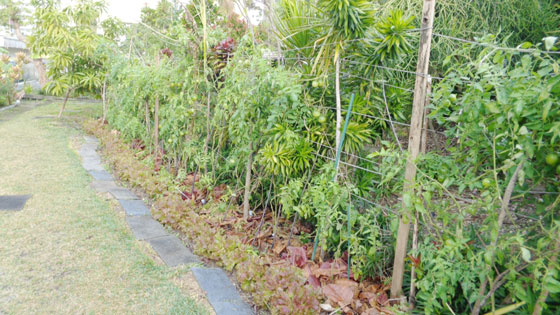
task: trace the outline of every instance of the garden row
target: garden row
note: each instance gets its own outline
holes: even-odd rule
[[[160,220],[188,234],[200,252],[236,272],[241,285],[254,294],[256,303],[279,313],[312,313],[337,307],[346,312],[401,311],[410,306],[424,313],[474,313],[495,310],[534,313],[558,311],[560,287],[558,271],[559,222],[560,80],[556,38],[548,36],[560,20],[551,1],[538,1],[539,9],[525,1],[509,0],[491,5],[481,0],[465,6],[450,1],[436,1],[434,28],[423,24],[420,1],[391,0],[380,3],[361,0],[280,1],[259,26],[248,25],[212,3],[202,0],[185,6],[163,0],[156,9],[143,10],[143,23],[122,28],[105,23],[108,35],[81,47],[66,43],[82,55],[69,73],[65,51],[54,61],[51,90],[58,93],[89,91],[101,92],[104,102],[104,118],[115,132],[111,134],[105,125],[90,124],[88,128],[105,140],[120,176],[145,190],[155,199]],[[411,235],[405,232],[403,257],[395,254],[399,226],[413,226]],[[429,60],[415,48],[432,42],[429,73],[415,66]],[[404,283],[395,285],[397,260],[404,268]],[[406,148],[420,143],[420,155],[411,157]],[[501,24],[505,35],[488,34]],[[426,108],[414,114],[412,102]],[[125,40],[116,40],[115,31],[125,33]],[[387,299],[390,280],[394,299]],[[411,168],[417,175],[404,181]],[[114,139],[118,133],[129,147]],[[425,0],[428,9],[435,1]]]

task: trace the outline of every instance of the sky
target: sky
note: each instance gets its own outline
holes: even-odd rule
[[[109,16],[119,18],[121,21],[129,23],[135,23],[140,21],[141,9],[147,5],[152,8],[155,8],[159,0],[105,0],[107,4],[107,12],[102,16],[102,20],[103,19]],[[253,24],[258,24],[261,19],[258,13],[252,11],[249,18]],[[73,4],[74,1],[70,0],[62,0],[63,7]],[[235,9],[236,13],[238,11],[236,5]],[[179,2],[188,2],[186,0]]]
[[[107,12],[102,18],[109,16],[117,17],[124,22],[132,23],[140,21],[140,16],[141,10],[144,6],[148,5],[150,7],[154,8],[160,0],[106,0],[107,6]],[[61,5],[66,6],[74,3],[70,0],[63,0]]]
[[[107,14],[118,18],[124,22],[140,22],[140,17],[141,9],[147,5],[153,8],[156,6],[159,1],[157,0],[107,0]]]

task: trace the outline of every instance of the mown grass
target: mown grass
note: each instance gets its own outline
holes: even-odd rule
[[[36,119],[37,116],[56,115],[59,104],[54,103],[23,112],[27,103],[21,107],[0,113],[0,195],[13,194],[34,194],[21,212],[0,212],[0,313],[52,314],[69,313],[120,314],[205,314],[207,310],[178,288],[176,280],[188,273],[188,268],[171,269],[156,263],[150,256],[146,246],[135,240],[122,218],[113,209],[111,203],[95,193],[89,186],[92,179],[81,166],[80,159],[71,146],[81,140],[81,132],[67,124],[53,118]],[[64,114],[69,118],[97,113],[101,105],[88,103],[70,103],[68,109],[76,111]],[[2,116],[10,118],[3,121]]]

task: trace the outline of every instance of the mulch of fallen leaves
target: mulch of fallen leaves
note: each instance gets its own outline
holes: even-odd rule
[[[324,300],[320,307],[326,313],[341,311],[346,314],[394,314],[388,309],[389,303],[388,294],[389,286],[383,283],[382,279],[355,279],[352,273],[348,274],[347,258],[330,259],[316,262],[311,261],[312,248],[304,245],[297,237],[303,233],[308,235],[312,233],[312,228],[298,222],[294,223],[282,217],[275,217],[273,212],[269,209],[261,210],[247,220],[243,219],[235,201],[230,200],[228,205],[229,211],[219,220],[206,222],[214,228],[219,228],[227,234],[241,239],[244,244],[251,245],[269,258],[271,264],[278,265],[285,264],[300,268],[306,277],[309,284],[323,293]],[[219,200],[228,191],[228,187],[224,184],[219,185],[210,190],[195,188],[199,178],[199,174],[188,174],[182,184],[182,188],[177,192],[184,202],[188,202],[195,206],[201,206],[212,200]],[[164,164],[164,152],[156,155],[154,171],[158,172]],[[142,150],[146,148],[141,141],[137,140],[131,142],[131,147],[136,150]]]
[[[245,244],[249,244],[268,256],[274,264],[290,264],[303,270],[309,284],[316,288],[320,289],[325,297],[325,301],[320,305],[322,310],[328,313],[338,310],[346,314],[393,314],[393,312],[387,309],[389,305],[388,293],[389,285],[383,283],[382,279],[365,279],[355,280],[352,271],[348,277],[348,266],[344,258],[340,258],[317,262],[311,262],[312,248],[303,245],[297,236],[303,233],[310,234],[312,231],[310,227],[297,223],[292,225],[293,222],[282,218],[277,218],[276,235],[274,233],[274,215],[268,208],[267,211],[261,211],[247,220],[243,219],[240,211],[231,211],[218,223],[208,223],[220,228],[227,234],[239,237]],[[216,187],[210,192],[191,189],[194,175],[190,174],[184,184],[190,188],[181,193],[183,200],[199,205],[203,204],[206,198],[216,199],[221,197],[228,188],[223,184]]]

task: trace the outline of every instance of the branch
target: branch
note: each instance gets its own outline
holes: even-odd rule
[[[518,175],[522,168],[524,164],[524,160],[522,160],[517,167],[509,182],[504,194],[502,201],[501,209],[499,215],[497,225],[498,233],[496,237],[492,242],[490,246],[491,254],[491,261],[489,267],[493,265],[495,253],[494,249],[497,244],[501,228],[503,224],[508,208],[511,197]],[[481,285],[479,292],[479,297],[476,302],[473,310],[471,315],[478,315],[483,305],[481,299],[486,290],[488,282],[488,278],[486,278]]]

